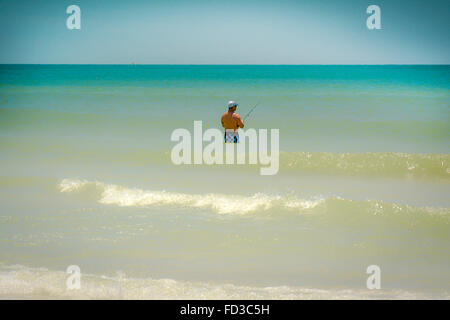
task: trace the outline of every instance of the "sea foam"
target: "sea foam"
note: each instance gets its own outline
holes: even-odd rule
[[[101,182],[76,179],[63,179],[59,186],[61,192],[71,192],[80,190],[86,187],[93,186],[100,191],[100,198],[98,201],[103,204],[116,205],[123,207],[132,206],[147,206],[166,205],[206,209],[211,210],[219,214],[246,214],[258,211],[266,211],[276,207],[281,207],[285,209],[298,210],[310,209],[315,207],[324,201],[324,199],[307,200],[288,195],[269,195],[258,193],[250,196],[218,194],[213,193],[201,194],[192,194],[161,191],[154,191],[131,188],[113,184],[106,184]]]
[[[424,299],[433,297],[426,294],[400,290],[329,289],[288,286],[276,286],[262,287],[238,285],[227,283],[195,282],[170,279],[136,278],[127,276],[120,272],[113,276],[82,274],[79,290],[67,290],[66,286],[67,274],[63,271],[49,270],[45,268],[31,268],[20,265],[5,266],[0,265],[0,299],[149,299],[193,299],[197,300],[208,299],[224,299],[228,300],[237,299]],[[450,297],[440,295],[439,298],[447,299]]]

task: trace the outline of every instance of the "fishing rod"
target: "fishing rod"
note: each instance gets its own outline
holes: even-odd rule
[[[259,101],[244,117],[243,120],[244,122],[245,120],[252,112],[259,104]]]

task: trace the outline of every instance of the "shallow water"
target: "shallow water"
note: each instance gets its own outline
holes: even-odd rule
[[[291,299],[326,298],[448,298],[450,280],[449,193],[450,166],[449,145],[449,97],[450,79],[448,66],[44,66],[4,66],[0,67],[0,277],[0,295],[5,297],[90,298],[276,298]],[[237,100],[242,114],[261,101],[246,123],[249,128],[280,129],[280,163],[278,175],[264,177],[259,174],[260,165],[175,165],[170,161],[171,133],[176,128],[193,129],[193,120],[202,120],[204,129],[219,126],[218,120],[229,99]],[[65,291],[66,268],[70,265],[79,265],[83,274],[81,291]],[[366,288],[366,267],[373,264],[381,266],[383,290],[371,291]]]

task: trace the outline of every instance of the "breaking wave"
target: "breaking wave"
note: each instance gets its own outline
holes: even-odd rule
[[[309,214],[327,214],[329,219],[337,223],[344,221],[352,221],[356,223],[367,223],[367,218],[374,217],[378,219],[385,219],[385,223],[392,224],[397,218],[415,227],[422,225],[436,225],[439,229],[446,228],[450,223],[450,209],[435,207],[416,207],[408,205],[403,205],[376,200],[358,200],[344,199],[339,197],[307,199],[301,199],[292,194],[278,195],[270,195],[259,193],[250,196],[209,193],[205,194],[192,194],[162,191],[152,191],[126,187],[114,184],[106,184],[101,182],[76,179],[63,179],[59,185],[60,191],[64,193],[79,192],[86,192],[91,196],[95,193],[95,198],[99,203],[107,205],[114,205],[122,207],[143,207],[170,206],[180,208],[196,208],[208,210],[218,214],[232,215],[271,214],[279,215],[284,212]]]
[[[321,203],[324,199],[312,200],[305,200],[299,199],[293,196],[271,196],[260,193],[257,193],[252,196],[230,195],[209,193],[207,194],[191,194],[162,191],[148,191],[135,188],[129,188],[113,184],[105,184],[101,182],[91,182],[86,180],[72,179],[63,179],[59,186],[61,192],[71,192],[83,189],[89,187],[94,187],[100,191],[100,197],[98,201],[103,204],[123,206],[149,206],[164,205],[208,209],[220,214],[245,214],[260,211],[266,211],[276,207],[294,210],[310,209]]]

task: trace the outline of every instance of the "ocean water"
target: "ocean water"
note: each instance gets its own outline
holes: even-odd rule
[[[185,66],[103,65],[0,65],[0,298],[175,299],[184,298],[237,299],[431,298],[450,299],[450,66]],[[279,129],[280,158],[279,173],[271,176],[260,176],[260,165],[174,165],[171,160],[171,133],[179,127],[193,131],[193,120],[203,120],[203,129],[220,127],[220,119],[228,100],[237,100],[242,116],[258,103],[246,122],[246,128]],[[78,265],[82,274],[80,290],[66,290],[66,267]],[[377,264],[381,270],[381,290],[368,290],[366,268]]]

